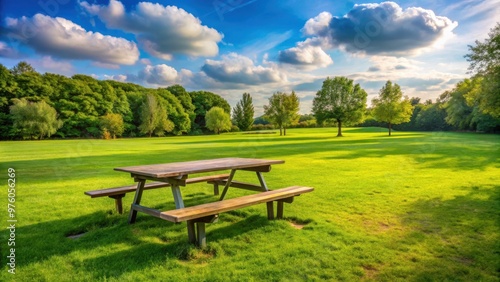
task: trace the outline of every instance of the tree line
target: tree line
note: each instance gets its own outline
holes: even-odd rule
[[[465,56],[470,63],[469,71],[473,76],[456,84],[455,88],[441,94],[435,102],[429,100],[421,103],[420,99],[404,96],[400,86],[388,80],[380,90],[378,96],[371,101],[372,106],[367,108],[367,92],[347,77],[327,78],[313,100],[312,114],[299,115],[300,102],[296,93],[275,92],[264,107],[264,116],[254,119],[254,107],[250,93],[244,93],[232,112],[229,103],[219,95],[206,91],[186,91],[180,84],[163,88],[151,89],[135,84],[108,80],[104,81],[85,75],[78,74],[71,77],[48,73],[42,74],[37,72],[27,62],[20,62],[10,70],[0,64],[0,139],[41,139],[52,135],[62,138],[92,137],[99,138],[175,135],[204,133],[209,130],[215,132],[275,128],[280,130],[280,135],[286,135],[286,129],[292,127],[338,126],[338,136],[342,136],[342,126],[387,126],[390,136],[392,130],[466,130],[488,132],[500,132],[500,23],[490,31],[489,38],[482,42],[476,41],[474,46],[469,46],[470,53]]]

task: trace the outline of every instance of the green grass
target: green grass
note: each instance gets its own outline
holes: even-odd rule
[[[336,128],[323,129],[291,129],[284,138],[274,134],[228,134],[209,136],[100,140],[0,142],[1,166],[0,221],[1,281],[305,281],[371,281],[500,281],[500,136],[462,133],[442,133],[396,132],[388,138],[386,130],[375,128],[345,128],[343,138],[336,138]],[[127,225],[127,214],[132,195],[124,197],[125,215],[116,214],[112,200],[108,198],[91,199],[82,193],[88,190],[131,184],[132,180],[128,174],[113,171],[113,167],[215,158],[220,157],[253,157],[286,160],[285,164],[276,166],[264,177],[271,188],[303,185],[315,187],[315,191],[299,197],[285,208],[285,221],[267,221],[265,204],[222,214],[219,222],[207,225],[208,247],[203,251],[188,245],[185,224],[174,224],[139,213],[135,225]],[[7,231],[7,170],[15,167],[17,184],[16,275],[9,274],[6,267]],[[209,185],[195,184],[182,189],[186,205],[216,200]],[[145,192],[143,204],[161,209],[174,208],[170,190],[160,189]],[[236,179],[246,181],[256,181],[254,173],[237,172]],[[234,197],[252,192],[232,189],[227,196]],[[84,236],[74,240],[66,237],[84,232]],[[295,229],[290,223],[306,224],[303,229]]]

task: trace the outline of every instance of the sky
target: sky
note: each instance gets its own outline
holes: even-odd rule
[[[310,0],[198,0],[141,2],[125,0],[17,0],[0,2],[1,31],[0,36],[0,63],[9,68],[21,61],[27,61],[40,73],[55,73],[64,75],[85,74],[101,80],[113,80],[136,83],[150,88],[167,87],[174,84],[181,84],[189,91],[204,90],[219,94],[234,107],[245,92],[251,94],[257,117],[262,114],[270,96],[278,91],[291,93],[292,89],[299,96],[302,114],[310,113],[314,96],[327,77],[347,76],[368,92],[368,103],[377,96],[381,87],[389,80],[400,85],[404,95],[434,101],[442,92],[452,89],[457,82],[471,75],[467,73],[468,63],[464,57],[476,40],[483,41],[500,18],[500,0],[424,0],[381,2],[370,1]]]

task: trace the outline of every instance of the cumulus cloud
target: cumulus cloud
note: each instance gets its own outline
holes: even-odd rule
[[[176,82],[178,78],[178,72],[173,68],[169,66],[164,64],[162,64],[153,66],[149,65],[140,71],[137,77],[142,81],[144,81],[149,84],[158,85],[168,85],[172,84]]]
[[[379,4],[363,4],[357,5],[343,17],[336,17],[327,12],[323,12],[316,17],[308,20],[302,30],[305,35],[312,36],[330,48],[339,48],[354,53],[381,54],[409,54],[423,48],[432,46],[441,39],[451,35],[453,30],[458,24],[446,17],[438,16],[432,11],[417,7],[411,7],[404,10],[397,4],[393,2],[384,2]]]
[[[12,18],[6,18],[6,29],[10,36],[27,45],[34,49],[38,52],[56,57],[68,59],[73,59],[94,60],[103,63],[132,65],[139,59],[139,52],[135,43],[122,38],[107,36],[100,33],[87,31],[80,26],[68,20],[58,17],[54,18],[40,14],[37,14],[31,18],[25,17],[16,19]]]
[[[108,6],[90,4],[86,2],[79,3],[89,14],[98,16],[106,25],[109,28],[120,29],[135,34],[138,40],[147,52],[159,58],[170,60],[173,54],[184,54],[192,56],[214,56],[218,54],[218,47],[217,43],[221,41],[223,36],[216,30],[201,24],[200,20],[184,10],[174,6],[166,6],[145,2],[140,2],[133,11],[127,12],[124,6],[120,1],[115,0],[111,0]]]
[[[276,69],[268,67],[254,65],[253,61],[247,57],[234,53],[223,55],[221,61],[213,60],[206,60],[205,64],[201,68],[204,73],[215,80],[220,82],[252,85],[257,84],[269,83],[286,81],[286,76]]]
[[[304,42],[298,42],[297,47],[293,47],[279,52],[279,56],[278,59],[281,63],[285,63],[297,66],[297,67],[305,69],[315,69],[321,67],[325,67],[334,63],[329,55],[319,46],[315,46],[311,44],[307,40]]]

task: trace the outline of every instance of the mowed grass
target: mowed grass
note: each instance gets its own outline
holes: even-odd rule
[[[500,136],[463,133],[443,133],[395,132],[391,138],[383,128],[345,128],[343,138],[336,138],[336,128],[318,129],[291,129],[284,138],[274,134],[228,134],[209,136],[96,140],[1,142],[0,240],[2,281],[333,281],[500,281]],[[207,225],[208,248],[202,250],[188,245],[185,223],[175,224],[140,213],[135,225],[126,224],[132,194],[124,198],[125,214],[115,213],[113,200],[108,198],[91,199],[83,193],[88,190],[131,184],[130,174],[113,171],[114,167],[216,158],[222,157],[250,157],[286,160],[284,165],[276,165],[265,176],[269,188],[280,188],[295,185],[313,186],[315,191],[296,198],[293,203],[285,205],[285,220],[267,221],[265,204],[221,214],[219,222]],[[16,200],[16,275],[7,272],[7,170],[10,166],[16,170],[17,191]],[[215,200],[211,186],[200,183],[182,189],[186,206]],[[170,189],[145,191],[142,204],[165,210],[175,208]],[[257,182],[253,172],[237,172],[237,180]],[[252,192],[232,188],[227,197],[238,197]],[[67,237],[85,232],[78,240]]]

